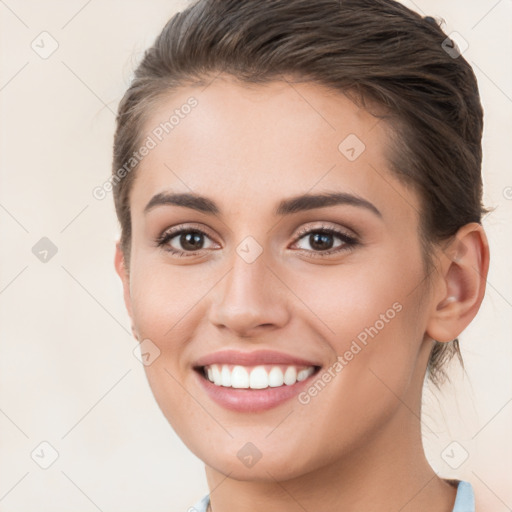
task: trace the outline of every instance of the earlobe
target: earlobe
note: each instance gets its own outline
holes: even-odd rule
[[[486,281],[489,264],[489,248],[485,233],[481,225],[477,223],[469,223],[461,228],[447,247],[442,253],[439,271],[442,286],[433,303],[433,310],[428,323],[426,332],[433,339],[440,342],[448,342],[458,337],[474,318],[479,309],[485,293]]]

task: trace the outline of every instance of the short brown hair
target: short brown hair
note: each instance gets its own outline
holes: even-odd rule
[[[289,77],[297,81],[310,81],[330,87],[347,95],[377,116],[387,120],[391,135],[388,158],[391,170],[399,179],[413,187],[421,198],[420,235],[425,251],[427,272],[430,267],[429,249],[436,243],[450,238],[466,223],[479,222],[486,211],[482,204],[482,180],[481,175],[483,115],[476,78],[471,67],[432,17],[423,17],[393,0],[213,0],[197,0],[169,20],[136,69],[134,78],[119,105],[114,143],[113,176],[124,166],[140,143],[144,123],[158,99],[179,87],[206,84],[215,74],[226,73],[243,83],[264,83]],[[129,270],[131,235],[130,193],[136,168],[114,183],[114,201],[121,228],[121,244]],[[442,366],[456,353],[462,364],[458,340],[447,343],[435,342],[428,365],[429,377],[438,386],[447,376]]]

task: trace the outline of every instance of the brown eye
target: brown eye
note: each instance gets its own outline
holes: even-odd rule
[[[198,250],[203,248],[204,241],[203,236],[205,234],[195,231],[190,231],[188,232],[183,232],[178,236],[179,243],[183,249],[187,251],[191,251]]]
[[[313,249],[321,251],[331,249],[334,243],[334,236],[332,233],[317,232],[307,235],[308,242]]]
[[[211,241],[210,237],[205,233],[199,229],[178,227],[165,232],[156,240],[157,246],[162,248],[170,253],[180,257],[185,256],[192,256],[196,252],[211,248],[215,245]],[[209,245],[206,243],[210,241]]]
[[[301,249],[316,256],[324,256],[349,250],[359,243],[355,238],[350,236],[343,232],[332,228],[314,228],[307,230],[303,230],[300,234],[298,241],[304,241],[304,245],[308,245],[309,247],[302,247]],[[340,241],[335,245],[335,241],[337,239]]]

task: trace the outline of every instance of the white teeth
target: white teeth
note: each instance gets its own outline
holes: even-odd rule
[[[295,366],[279,367],[281,366],[274,366],[268,371],[264,366],[248,367],[238,365],[234,366],[213,364],[204,368],[208,380],[218,386],[229,387],[241,389],[264,389],[270,387],[279,387],[285,385],[291,385],[304,380],[314,373],[315,367],[311,366],[306,368],[299,369]]]
[[[221,385],[225,387],[231,387],[231,373],[228,367],[227,366],[223,366],[221,372]]]
[[[313,373],[309,370],[311,369],[304,369],[300,371],[299,371],[297,375],[297,381],[299,381],[299,382],[304,380],[312,374]]]
[[[297,383],[297,371],[295,367],[291,366],[286,369],[286,371],[284,375],[284,383],[287,385],[293,385],[296,381]]]
[[[249,374],[246,369],[242,366],[235,366],[231,373],[231,386],[234,388],[249,388]]]
[[[284,381],[284,376],[282,370],[278,367],[273,367],[270,372],[268,378],[270,387],[278,387],[283,385]]]
[[[220,386],[222,382],[221,373],[217,365],[214,365],[210,368],[212,369],[213,379],[208,376],[209,380],[213,382],[215,385]]]
[[[252,370],[250,374],[250,378],[249,387],[252,389],[264,389],[269,386],[269,382],[268,375],[264,367],[258,366]]]

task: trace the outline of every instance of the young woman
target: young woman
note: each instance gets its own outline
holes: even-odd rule
[[[330,511],[473,512],[474,495],[469,482],[444,479],[433,470],[425,457],[421,435],[421,395],[425,378],[442,383],[445,363],[455,354],[460,356],[457,337],[476,315],[484,295],[490,254],[482,223],[481,137],[483,117],[475,75],[456,47],[432,18],[424,18],[392,0],[263,0],[200,0],[172,18],[147,52],[119,106],[112,178],[116,210],[123,231],[114,257],[134,333],[144,349],[147,378],[163,414],[191,451],[204,461],[210,493],[190,511]]]

